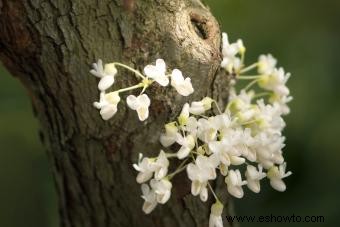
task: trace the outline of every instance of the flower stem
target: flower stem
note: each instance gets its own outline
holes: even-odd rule
[[[271,94],[270,92],[264,92],[257,94],[252,97],[253,99],[262,97],[267,96]]]
[[[179,164],[178,169],[183,167],[186,162],[188,159],[187,157],[186,159],[182,161],[180,165]]]
[[[261,75],[240,75],[242,76],[237,76],[237,79],[242,80],[250,80],[257,79],[261,77]]]
[[[217,101],[215,100],[213,100],[213,102],[221,115],[222,113],[222,112],[219,106],[218,105]]]
[[[201,115],[197,115],[205,119],[208,119],[208,117],[204,115],[203,115],[199,114]]]
[[[208,186],[214,197],[216,201],[220,202],[220,201],[216,194],[212,188],[212,187],[208,181]]]
[[[184,165],[185,163],[188,159],[185,159],[178,167],[174,172],[168,175],[168,179],[171,180],[171,178],[172,178],[177,174],[181,172],[186,169],[186,168],[188,164]]]
[[[114,62],[113,64],[124,68],[129,70],[135,73],[135,74],[143,79],[146,79],[146,77],[142,75],[139,71],[132,68],[124,64],[118,62]]]
[[[166,153],[166,157],[169,158],[177,157],[177,154],[175,153]]]
[[[145,85],[143,83],[139,83],[139,84],[129,87],[117,90],[116,92],[120,93],[128,91],[137,89],[142,87]]]
[[[145,91],[154,81],[153,80],[149,80],[147,77],[146,79],[144,79],[142,83],[144,84],[142,91],[141,90],[140,95],[142,95]]]
[[[251,82],[243,89],[246,91],[251,88],[254,84],[256,84],[258,80],[255,80]]]
[[[245,68],[240,71],[240,74],[247,72],[257,67],[258,65],[258,63],[255,63]]]

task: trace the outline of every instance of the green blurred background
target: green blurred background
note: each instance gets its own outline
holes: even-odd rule
[[[247,48],[247,63],[256,61],[258,54],[271,53],[279,59],[279,64],[293,74],[288,84],[295,99],[291,104],[292,113],[286,118],[288,126],[285,131],[287,138],[287,146],[285,150],[285,156],[288,163],[288,169],[293,171],[293,175],[287,179],[288,190],[284,193],[275,192],[264,183],[261,194],[255,194],[247,190],[243,199],[234,201],[237,215],[321,215],[325,217],[325,223],[304,223],[274,224],[281,226],[339,226],[340,182],[340,76],[338,67],[340,67],[340,0],[205,0],[222,26],[222,30],[228,32],[232,41],[242,38]],[[0,70],[0,227],[53,227],[58,226],[56,201],[53,182],[45,153],[38,139],[38,125],[32,114],[30,102],[22,86],[2,68]],[[242,226],[273,226],[269,223],[242,223]]]

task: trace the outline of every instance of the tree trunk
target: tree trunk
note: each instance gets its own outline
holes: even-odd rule
[[[136,173],[132,167],[132,163],[136,162],[139,151],[151,157],[159,152],[160,146],[158,139],[164,123],[173,119],[180,111],[183,103],[209,95],[222,101],[226,98],[228,87],[226,76],[218,72],[220,58],[220,33],[218,24],[205,6],[198,0],[71,0],[0,0],[0,59],[12,74],[18,77],[27,89],[32,101],[35,113],[41,124],[41,139],[47,149],[59,198],[61,226],[65,227],[144,226],[152,227],[161,226],[207,226],[212,198],[206,204],[190,195],[190,182],[184,174],[175,177],[171,198],[167,204],[160,206],[150,215],[144,215],[141,209],[142,203],[140,187],[135,181]],[[90,64],[100,58],[105,62],[119,61],[141,70],[147,64],[151,63],[158,57],[164,58],[171,68],[179,68],[192,79],[195,93],[187,98],[180,97],[173,89],[154,86],[147,92],[151,99],[150,116],[145,123],[139,122],[135,112],[129,109],[120,102],[117,113],[110,121],[104,122],[92,104],[99,96],[96,78],[89,74]],[[129,72],[120,70],[116,78],[116,87],[125,87],[136,82],[133,75]],[[226,195],[226,187],[222,185],[216,190],[224,195],[225,201],[229,202]]]

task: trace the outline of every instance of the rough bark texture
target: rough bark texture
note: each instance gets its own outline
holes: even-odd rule
[[[183,174],[175,177],[172,197],[166,205],[160,206],[150,215],[143,215],[141,208],[140,187],[135,181],[136,172],[132,168],[132,163],[136,162],[139,151],[151,156],[159,152],[160,145],[158,140],[163,124],[172,119],[178,114],[184,102],[199,99],[208,94],[223,101],[226,97],[228,82],[223,75],[217,72],[220,60],[220,37],[219,26],[207,8],[197,0],[39,0],[0,0],[0,59],[11,73],[19,78],[27,89],[32,100],[36,116],[41,121],[41,138],[48,152],[58,193],[62,227],[145,226],[207,226],[211,200],[204,204],[190,195],[190,183]],[[149,119],[143,123],[139,122],[135,112],[126,108],[124,100],[119,105],[119,111],[110,121],[104,122],[91,104],[98,99],[97,80],[88,73],[92,62],[100,58],[105,62],[119,61],[141,70],[143,66],[154,61],[158,57],[164,58],[171,68],[178,68],[191,78],[196,92],[187,98],[178,95],[173,89],[153,86],[147,92],[152,99]],[[135,76],[121,69],[116,79],[115,88],[128,86],[135,83]],[[216,189],[226,198],[224,185]]]

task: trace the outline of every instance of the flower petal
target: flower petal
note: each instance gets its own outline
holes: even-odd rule
[[[166,69],[166,65],[164,60],[162,59],[157,59],[156,62],[156,66],[158,70],[162,73],[165,73]]]
[[[167,86],[169,84],[169,80],[167,76],[163,75],[165,76],[161,76],[154,78],[156,82],[160,84],[162,86]]]
[[[145,171],[147,172],[139,172],[136,178],[136,181],[140,184],[145,182],[149,180],[149,178],[150,180],[153,174],[153,172],[149,171]]]
[[[127,105],[133,110],[136,110],[138,108],[138,104],[137,97],[133,95],[129,95],[126,100],[127,101]]]
[[[149,111],[148,107],[140,107],[138,108],[137,109],[137,113],[140,121],[143,121],[147,119],[149,115]]]
[[[177,155],[178,159],[183,159],[188,156],[191,150],[189,147],[183,146],[182,146],[178,152]]]
[[[207,187],[206,187],[202,188],[202,189],[200,193],[200,197],[201,201],[206,202],[208,198],[208,192]]]
[[[201,192],[202,188],[202,184],[198,181],[192,181],[191,187],[191,191],[192,195],[196,196]]]
[[[144,73],[147,77],[152,78],[153,78],[157,77],[158,73],[157,68],[153,65],[148,65],[144,67]]]
[[[149,97],[145,94],[138,96],[137,99],[139,103],[139,105],[146,107],[150,106],[150,101]]]
[[[100,91],[104,91],[111,87],[114,82],[114,77],[112,75],[109,75],[102,77],[98,84],[98,88]]]
[[[107,105],[103,107],[102,107],[100,111],[100,114],[103,120],[108,120],[112,117],[114,116],[114,115],[117,111],[117,106],[115,105]]]
[[[174,84],[183,83],[184,81],[184,79],[181,71],[177,69],[175,69],[172,71],[171,78],[171,85],[174,86]]]

